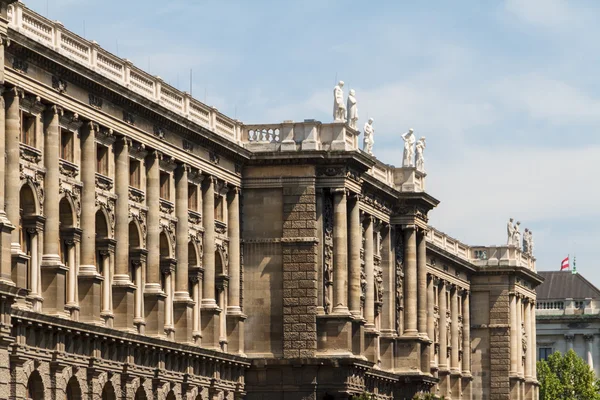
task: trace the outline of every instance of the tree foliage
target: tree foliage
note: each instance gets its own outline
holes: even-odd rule
[[[539,393],[540,400],[600,400],[600,383],[595,377],[594,371],[571,349],[563,356],[560,352],[556,352],[544,360],[537,362],[537,376],[540,384]]]

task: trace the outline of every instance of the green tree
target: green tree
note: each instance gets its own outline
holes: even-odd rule
[[[594,371],[571,349],[563,356],[560,352],[556,352],[549,357],[546,361],[542,360],[537,363],[537,375],[540,386],[539,390],[540,400],[600,400],[600,383],[595,377]]]

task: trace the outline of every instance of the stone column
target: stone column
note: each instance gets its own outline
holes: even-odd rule
[[[594,368],[593,359],[593,351],[594,347],[593,344],[594,340],[594,336],[590,334],[586,335],[583,335],[587,345],[587,363],[591,370],[595,369]]]
[[[416,226],[412,225],[404,226],[405,248],[405,253],[404,257],[405,271],[404,283],[405,293],[404,322],[404,335],[418,336],[417,315],[417,287],[418,283],[417,274]]]
[[[471,373],[470,369],[471,357],[470,326],[470,295],[469,291],[465,290],[463,292],[462,316],[463,318],[463,332],[462,337],[463,341],[462,346],[463,350],[462,361],[462,373],[467,375]]]
[[[422,229],[419,229],[417,235],[417,277],[418,285],[417,300],[418,330],[420,335],[427,338],[427,277],[426,254],[426,231]]]
[[[117,197],[116,208],[115,236],[117,240],[115,252],[115,274],[113,278],[113,300],[116,305],[114,309],[114,326],[119,329],[134,330],[134,316],[135,310],[134,291],[136,287],[131,280],[130,274],[130,260],[129,247],[130,243],[129,232],[129,177],[130,173],[129,166],[129,149],[131,144],[129,138],[121,137],[115,144],[115,189]],[[141,287],[137,287],[141,291]]]
[[[52,106],[45,113],[44,165],[46,170],[44,181],[44,214],[46,218],[44,226],[42,263],[40,267],[42,288],[42,295],[44,299],[43,308],[44,312],[56,315],[64,315],[65,309],[65,287],[66,269],[62,262],[60,255],[60,222],[59,201],[60,195],[59,191],[60,185],[59,179],[60,173],[59,164],[60,131],[59,118],[62,114],[62,109],[56,106]]]
[[[510,373],[511,376],[518,374],[518,328],[517,303],[517,295],[514,293],[510,295],[510,344],[511,348],[510,355],[510,360],[511,364]]]
[[[531,379],[532,375],[532,358],[533,350],[530,345],[531,334],[530,330],[531,326],[531,315],[530,302],[526,301],[524,305],[524,326],[526,345],[527,347],[525,355],[525,379]]]
[[[144,290],[144,314],[146,325],[146,334],[153,336],[164,336],[165,310],[165,294],[161,286],[160,271],[160,211],[159,207],[160,195],[160,168],[159,166],[161,155],[157,150],[149,154],[146,159],[146,204],[148,205],[147,224],[147,238],[146,242],[148,251],[146,261],[147,269]]]
[[[68,273],[67,296],[67,305],[69,309],[74,310],[78,309],[77,299],[76,295],[77,277],[76,250],[76,244],[73,240],[66,243],[68,248],[68,254],[67,258],[68,266]],[[72,311],[72,318],[74,311]]]
[[[99,128],[97,124],[90,122],[82,126],[81,143],[81,179],[83,183],[80,225],[82,232],[80,250],[80,262],[78,278],[78,284],[80,311],[80,321],[98,324],[103,323],[100,317],[101,306],[101,296],[100,289],[102,278],[98,273],[96,266],[96,229],[95,224],[96,202],[95,182],[96,164],[96,148],[95,137]]]
[[[447,324],[447,301],[446,282],[442,280],[439,287],[439,315],[440,313],[439,330],[440,334],[439,341],[439,369],[448,369],[447,350],[448,352]]]
[[[347,303],[348,295],[347,244],[347,198],[345,189],[335,189],[333,192],[333,219],[334,223],[333,234],[334,291],[333,314],[344,315],[349,315]]]
[[[365,271],[367,284],[366,285],[365,302],[364,317],[366,320],[366,327],[373,329],[375,328],[375,289],[374,263],[374,254],[373,231],[373,220],[372,216],[367,216],[365,220],[365,247],[364,251],[365,263]]]
[[[433,341],[435,335],[434,333],[435,327],[434,294],[435,282],[437,278],[429,274],[427,282],[427,335],[429,339]],[[436,369],[437,367],[435,357],[435,346],[431,345],[429,348],[429,353],[430,369]],[[425,372],[430,372],[428,371],[422,371]]]
[[[241,313],[240,300],[240,213],[239,194],[240,190],[237,186],[229,190],[228,200],[229,198],[228,211],[228,226],[229,248],[229,272],[230,278],[228,291],[229,295],[227,314],[232,314]]]
[[[5,121],[4,123],[0,122],[0,282],[9,285],[14,285],[11,275],[11,270],[12,266],[11,259],[11,232],[16,229],[8,218],[5,209],[6,196],[5,183],[8,160],[6,156],[6,141],[8,138],[7,132],[6,105],[3,96],[0,96],[0,121]]]
[[[204,269],[203,284],[203,298],[201,304],[201,316],[202,344],[206,347],[216,349],[220,349],[219,338],[220,332],[219,320],[218,315],[220,311],[216,301],[215,278],[215,252],[216,248],[215,241],[215,218],[214,214],[215,194],[214,187],[216,183],[216,177],[209,176],[203,180],[202,217],[202,221],[204,230],[203,243],[203,265]]]
[[[194,304],[193,309],[193,316],[192,325],[194,342],[197,346],[201,344],[200,316],[200,303],[201,299],[200,288],[200,273],[196,272],[190,278],[192,285],[193,300]]]
[[[6,158],[5,181],[5,198],[6,216],[13,226],[18,226],[20,218],[20,177],[19,170],[20,148],[19,144],[20,140],[20,103],[21,91],[16,88],[10,88],[5,95],[6,104],[5,123],[5,144]],[[13,229],[11,235],[11,246],[13,254],[20,251],[19,236],[19,229]]]
[[[350,254],[349,263],[349,306],[351,314],[359,318],[361,313],[360,307],[361,303],[361,286],[360,282],[361,278],[361,267],[360,250],[362,246],[362,232],[360,220],[360,206],[358,196],[353,196],[354,200],[350,211],[348,223],[349,237],[349,250]]]
[[[175,281],[175,291],[173,299],[173,311],[175,330],[175,341],[181,343],[193,343],[192,333],[193,329],[192,322],[193,303],[189,293],[189,282],[188,247],[190,239],[189,233],[188,180],[189,167],[184,164],[180,164],[177,168],[175,176],[176,184],[176,192],[175,207],[176,215],[178,220],[176,230],[176,249],[177,267]]]
[[[228,294],[227,307],[227,314],[225,331],[227,335],[228,351],[234,353],[243,354],[244,350],[244,337],[243,333],[245,316],[242,312],[240,305],[240,293],[241,287],[240,274],[241,262],[240,221],[240,205],[239,201],[240,191],[239,187],[232,187],[228,194],[228,207],[227,205],[228,216],[229,258],[229,273],[230,277],[227,290]]]
[[[574,342],[574,335],[572,334],[567,334],[563,337],[565,337],[565,341],[567,342],[567,351],[569,350],[573,350]]]
[[[106,317],[112,315],[112,311],[110,307],[111,278],[110,267],[110,255],[109,251],[104,251],[104,250],[100,252],[102,267],[102,274],[104,281],[102,285],[102,315]]]
[[[536,316],[536,304],[533,300],[531,307],[532,316],[531,317],[531,331],[532,333],[531,340],[533,352],[532,371],[532,378],[537,381],[537,371],[536,367],[537,357],[537,339]],[[535,389],[537,392],[537,387]],[[533,397],[536,398],[538,397]]]
[[[517,295],[516,305],[517,315],[517,354],[518,370],[519,376],[523,377],[524,370],[523,361],[522,356],[523,358],[522,337],[522,327],[523,321],[522,316],[523,312],[522,303],[522,299],[520,295]]]
[[[451,372],[456,373],[460,373],[459,356],[459,336],[458,315],[459,311],[458,306],[458,287],[453,287],[451,291],[451,347],[452,345],[451,354],[451,364],[450,368]]]
[[[38,246],[39,236],[40,232],[36,229],[32,228],[28,228],[28,232],[31,236],[31,246],[30,250],[31,256],[30,255],[31,291],[30,296],[35,298],[42,294],[38,291],[39,285],[39,278],[40,278],[38,261],[39,259]],[[34,310],[39,312],[42,310]]]

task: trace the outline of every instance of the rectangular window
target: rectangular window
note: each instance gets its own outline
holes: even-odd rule
[[[139,189],[141,185],[141,182],[140,161],[133,159],[130,158],[130,165],[129,163],[130,169],[130,176],[129,185],[135,188]]]
[[[539,350],[539,356],[538,361],[541,360],[547,360],[548,358],[553,352],[551,347],[540,347]]]
[[[74,160],[73,150],[74,146],[73,141],[73,136],[74,138],[73,132],[66,130],[61,130],[61,152],[60,157],[64,160],[71,162],[75,161]]]
[[[188,209],[195,211],[198,211],[198,201],[197,186],[194,184],[189,184],[188,187]]]
[[[108,176],[108,154],[109,156],[108,147],[97,144],[97,172],[105,176]]]
[[[219,221],[223,222],[223,211],[222,196],[220,195],[216,195],[215,198],[215,209],[214,211],[215,219]]]
[[[165,172],[161,172],[160,175],[160,197],[166,200],[170,200],[170,174]]]
[[[21,136],[20,141],[28,146],[35,147],[36,143],[35,142],[35,137],[36,117],[23,113],[21,113]]]

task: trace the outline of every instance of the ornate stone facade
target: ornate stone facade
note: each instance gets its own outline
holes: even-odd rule
[[[0,399],[37,399],[346,399],[366,392],[381,400],[412,398],[413,394],[430,391],[448,399],[537,399],[537,384],[532,355],[535,341],[531,315],[538,278],[533,257],[512,246],[471,248],[428,226],[428,214],[439,202],[425,191],[425,170],[409,164],[397,169],[358,149],[358,131],[341,120],[327,125],[311,120],[248,127],[150,75],[14,1],[0,0],[0,52],[2,56],[0,110]]]

